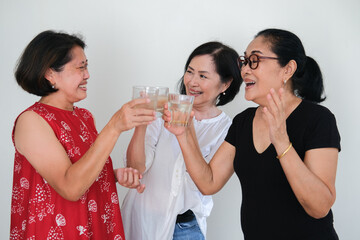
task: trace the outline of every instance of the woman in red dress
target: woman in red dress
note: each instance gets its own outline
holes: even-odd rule
[[[115,182],[142,192],[145,187],[138,182],[141,176],[136,170],[129,168],[113,169],[112,161],[109,156],[119,136],[122,132],[142,124],[147,124],[156,118],[153,110],[135,109],[134,105],[146,103],[147,99],[137,99],[125,104],[113,116],[101,132],[97,132],[92,114],[88,110],[76,107],[74,103],[86,98],[89,75],[87,67],[88,63],[84,51],[85,43],[77,36],[50,31],[46,31],[39,34],[29,43],[19,61],[15,74],[17,82],[25,91],[40,96],[40,100],[21,113],[15,121],[13,132],[13,139],[15,150],[14,172],[11,211],[11,222],[10,239],[106,239],[125,240]]]

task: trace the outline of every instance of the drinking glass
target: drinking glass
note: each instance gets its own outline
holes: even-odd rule
[[[149,103],[141,104],[136,105],[135,108],[144,108],[154,110],[156,110],[158,93],[159,92],[158,88],[154,87],[144,86],[133,86],[133,94],[132,99],[143,98],[149,98],[150,100],[150,102]]]
[[[157,117],[161,117],[163,113],[164,107],[164,106],[168,101],[168,96],[169,88],[167,87],[156,87],[158,90],[157,102],[156,111],[156,115]]]
[[[171,120],[169,123],[170,125],[183,126],[187,126],[192,108],[194,99],[194,96],[183,95],[179,94],[170,93],[168,99],[168,108],[171,114]]]

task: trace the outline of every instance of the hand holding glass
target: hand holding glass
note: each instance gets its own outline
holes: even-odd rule
[[[132,99],[143,98],[149,98],[150,100],[150,102],[149,103],[136,105],[135,108],[144,108],[154,110],[156,110],[157,104],[157,99],[159,90],[155,87],[141,86],[134,86],[133,89],[133,94]]]
[[[170,125],[183,126],[187,126],[190,116],[193,104],[194,98],[193,96],[184,95],[178,94],[169,94],[168,101],[168,110],[170,111],[171,115],[171,120],[169,123]]]

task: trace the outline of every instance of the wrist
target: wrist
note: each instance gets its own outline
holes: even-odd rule
[[[122,129],[118,129],[110,122],[103,128],[102,132],[106,132],[106,134],[113,137],[117,139],[119,137],[123,130]]]
[[[283,151],[280,151],[280,154],[277,150],[277,155],[278,153],[277,157],[280,161],[281,159],[281,158],[285,156],[292,147],[292,143],[290,141],[288,145]]]

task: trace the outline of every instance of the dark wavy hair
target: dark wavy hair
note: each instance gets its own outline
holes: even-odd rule
[[[64,33],[49,30],[40,33],[28,44],[18,61],[15,71],[15,77],[18,84],[27,92],[40,96],[46,96],[58,90],[51,87],[51,83],[45,78],[45,73],[50,68],[58,72],[62,71],[65,64],[72,60],[71,51],[75,46],[79,46],[84,49],[86,45],[80,36],[71,35]]]
[[[184,72],[186,72],[191,61],[194,57],[204,55],[210,55],[213,59],[215,66],[215,70],[219,75],[222,83],[227,83],[231,81],[231,83],[227,90],[225,91],[225,95],[221,94],[218,96],[218,100],[215,106],[221,106],[231,102],[239,91],[241,85],[243,81],[241,77],[240,70],[238,63],[238,59],[239,55],[235,50],[219,42],[214,41],[205,43],[196,48],[190,55],[185,65]],[[178,86],[180,94],[186,94],[186,89],[184,83],[184,75],[179,81]]]
[[[306,55],[302,42],[296,35],[288,31],[279,29],[266,29],[259,32],[255,37],[262,36],[271,46],[271,50],[277,55],[279,64],[283,67],[291,60],[295,61],[297,65],[297,69],[291,79],[291,86],[294,94],[304,99],[314,102],[319,103],[325,100],[324,92],[323,79],[320,67],[314,59]]]

